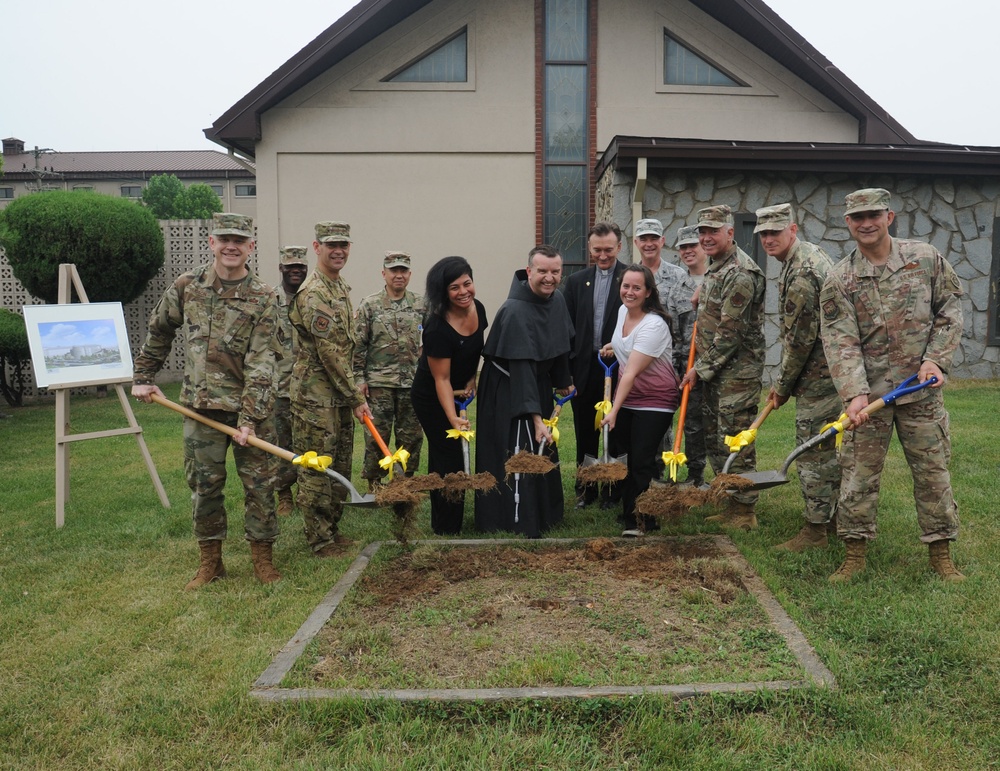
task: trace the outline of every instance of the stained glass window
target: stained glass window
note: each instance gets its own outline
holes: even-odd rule
[[[467,30],[463,29],[457,35],[426,54],[399,72],[386,79],[392,82],[467,82]]]
[[[664,38],[664,84],[671,85],[723,86],[737,87],[741,84],[696,53],[665,33]]]

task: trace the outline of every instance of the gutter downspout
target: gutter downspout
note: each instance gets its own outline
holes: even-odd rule
[[[636,223],[643,218],[643,204],[644,196],[647,180],[647,158],[641,157],[637,159],[635,185],[632,198],[632,231],[634,236]],[[633,253],[633,262],[637,261]]]

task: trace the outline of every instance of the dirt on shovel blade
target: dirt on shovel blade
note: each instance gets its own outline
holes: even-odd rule
[[[445,475],[443,479],[442,490],[444,496],[448,499],[454,501],[461,500],[467,491],[484,492],[494,489],[498,483],[495,478],[490,472],[481,472],[470,476],[464,472],[453,472]]]
[[[710,490],[702,490],[692,486],[660,485],[653,485],[637,497],[635,504],[636,511],[643,515],[655,517],[659,520],[666,520],[677,519],[687,514],[691,509],[705,504],[708,500]]]
[[[512,455],[505,463],[505,469],[508,479],[515,474],[521,473],[536,474],[544,474],[556,468],[556,467],[549,457],[544,455],[540,456],[533,453],[525,452],[520,452]]]
[[[718,506],[722,505],[728,502],[733,493],[752,488],[754,484],[751,480],[736,474],[720,474],[714,477],[707,492],[707,503]]]
[[[599,463],[587,466],[579,466],[577,470],[577,481],[582,484],[592,484],[613,483],[625,479],[628,474],[627,466],[623,463],[617,462]]]

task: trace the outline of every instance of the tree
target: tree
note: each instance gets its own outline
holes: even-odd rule
[[[0,309],[0,391],[9,406],[22,406],[24,394],[27,368],[30,363],[30,351],[25,322],[22,316],[7,309]],[[12,369],[11,380],[7,379],[7,365]]]
[[[84,191],[51,191],[18,197],[0,212],[0,243],[5,249],[14,274],[31,294],[47,303],[56,303],[58,298],[58,266],[63,263],[75,263],[90,301],[127,303],[137,298],[164,263],[163,237],[157,220],[149,210],[126,199]]]
[[[152,177],[144,190],[142,199],[145,206],[149,208],[157,219],[210,219],[213,213],[222,210],[221,201],[209,185],[197,183],[185,188],[182,182],[174,175],[157,175]]]

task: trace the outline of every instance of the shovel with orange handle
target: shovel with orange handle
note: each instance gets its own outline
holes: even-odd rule
[[[396,475],[404,476],[407,462],[410,456],[409,452],[400,446],[395,453],[391,453],[388,447],[377,430],[369,415],[365,414],[362,418],[365,425],[375,440],[384,457],[379,462],[380,467],[388,471],[390,482]]]
[[[673,449],[662,453],[662,459],[664,464],[669,470],[671,482],[676,482],[676,476],[679,467],[686,464],[687,459],[685,454],[680,449],[690,392],[691,384],[687,382],[682,391],[681,400],[678,415],[678,423],[675,433]],[[686,373],[693,368],[696,352],[695,340],[697,331],[697,322],[692,329],[692,334]]]

